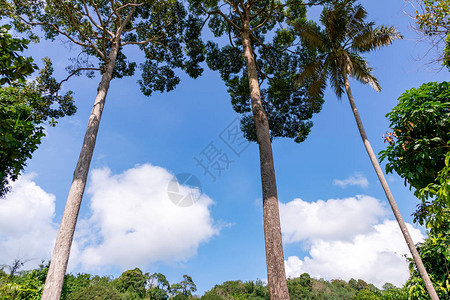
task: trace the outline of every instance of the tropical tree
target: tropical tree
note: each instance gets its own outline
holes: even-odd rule
[[[316,61],[310,64],[299,76],[299,82],[303,82],[307,78],[317,78],[311,87],[309,92],[319,94],[323,93],[328,80],[339,99],[345,91],[349,100],[363,143],[382,186],[414,260],[426,285],[428,292],[433,300],[438,298],[417,250],[386,181],[376,156],[370,144],[353,97],[348,77],[353,77],[362,83],[371,85],[377,91],[381,90],[379,83],[372,73],[372,69],[360,54],[368,52],[390,44],[401,36],[394,27],[386,26],[375,27],[375,23],[366,21],[367,12],[361,5],[355,4],[356,0],[337,0],[325,7],[320,17],[320,22],[324,26],[324,30],[308,24],[297,24],[296,28],[302,38],[315,47],[320,53]]]
[[[148,274],[144,274],[139,268],[134,268],[136,269],[126,271],[122,273],[120,277],[113,281],[115,282],[116,288],[119,292],[125,293],[129,293],[137,298],[143,298],[146,293],[146,283],[148,278]]]
[[[170,289],[170,284],[164,274],[159,273],[155,273],[150,276],[149,277],[148,281],[149,287],[147,290],[147,296],[152,300],[165,300],[169,299]]]
[[[181,299],[185,298],[186,299],[187,299],[193,295],[191,294],[197,290],[197,288],[192,278],[188,275],[183,275],[183,279],[181,282],[170,285],[170,292],[172,297],[175,298],[178,296],[182,296]]]
[[[175,0],[160,1],[150,0],[114,0],[108,1],[86,0],[51,0],[47,1],[23,0],[19,1],[10,1],[6,7],[18,30],[26,30],[33,26],[40,26],[46,37],[52,40],[59,36],[66,38],[70,43],[81,48],[81,53],[75,64],[69,67],[69,77],[86,72],[91,77],[96,70],[102,73],[91,115],[88,124],[83,144],[75,171],[55,246],[42,299],[59,299],[69,256],[79,210],[86,183],[106,96],[112,79],[133,75],[137,63],[128,61],[123,49],[127,46],[138,46],[145,55],[145,61],[141,66],[143,76],[139,82],[143,93],[148,96],[154,91],[171,91],[180,81],[172,69],[177,68],[185,69],[191,76],[199,76],[202,70],[196,64],[204,58],[200,52],[202,44],[197,38],[201,24],[194,18],[188,18],[182,2]],[[182,42],[185,43],[188,61],[183,51]]]
[[[389,144],[385,150],[380,152],[381,160],[387,159],[386,172],[390,174],[394,171],[405,180],[405,184],[415,189],[415,196],[420,197],[420,191],[437,180],[438,174],[445,166],[445,156],[450,150],[450,82],[430,82],[422,85],[418,88],[413,88],[403,93],[398,99],[398,103],[387,116],[390,122],[390,127],[392,131],[386,134],[385,139]],[[420,210],[426,211],[426,202]]]
[[[210,1],[190,0],[191,9],[198,15],[202,15],[216,38],[225,37],[230,42],[221,47],[213,41],[208,42],[206,49],[208,66],[213,70],[218,70],[227,85],[233,107],[236,111],[245,115],[241,124],[247,139],[258,142],[259,150],[263,205],[263,218],[269,291],[272,299],[290,299],[286,281],[279,215],[277,189],[272,149],[271,138],[278,136],[294,137],[299,142],[305,139],[312,125],[309,121],[313,113],[320,111],[322,102],[320,97],[310,98],[306,90],[294,86],[292,76],[301,69],[302,58],[306,59],[313,54],[303,49],[288,26],[276,26],[288,19],[306,22],[306,3],[299,1],[251,1]],[[268,36],[275,36],[271,43],[264,40]],[[310,1],[310,4],[326,1]],[[267,82],[264,89],[260,87]],[[293,52],[301,55],[292,55]]]
[[[450,288],[448,284],[450,280],[450,166],[450,82],[429,82],[417,88],[413,88],[403,93],[399,98],[399,102],[387,116],[391,122],[390,127],[393,130],[386,135],[385,139],[389,144],[386,150],[380,152],[381,159],[387,159],[386,172],[395,172],[405,179],[405,183],[415,190],[414,195],[421,200],[414,214],[414,221],[426,226],[429,231],[428,235],[424,242],[417,244],[417,248],[433,282],[439,296],[444,299],[448,298],[450,294]],[[421,299],[426,297],[426,289],[414,264],[410,263],[410,277],[407,283],[410,296],[414,299]]]
[[[0,29],[0,138],[0,198],[4,197],[10,189],[9,183],[17,179],[26,165],[26,161],[30,159],[45,135],[44,124],[55,126],[56,120],[62,117],[73,115],[76,111],[71,91],[67,92],[64,96],[59,94],[60,86],[53,77],[53,68],[49,59],[44,59],[44,67],[39,71],[39,75],[34,81],[27,83],[26,79],[38,68],[31,57],[24,57],[22,52],[28,47],[29,40],[21,38],[15,38],[10,33],[11,25],[2,25]]]

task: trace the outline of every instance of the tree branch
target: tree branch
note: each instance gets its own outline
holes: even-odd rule
[[[158,37],[151,38],[144,41],[136,42],[132,41],[126,42],[120,44],[121,47],[127,45],[144,45],[151,42],[155,41],[161,38],[162,38],[162,36],[158,36]]]
[[[83,39],[84,39],[91,45],[90,49],[91,48],[97,52],[103,60],[105,56],[104,53],[102,53],[94,43],[84,34],[82,30],[80,30],[79,26],[76,26],[77,23],[73,15],[71,10],[64,1],[59,1],[65,8],[72,22],[72,25],[77,28],[76,29]]]
[[[83,43],[79,41],[76,40],[67,33],[61,30],[54,24],[46,22],[32,22],[27,20],[20,16],[18,16],[23,22],[29,25],[34,26],[49,26],[51,27],[59,33],[66,37],[72,42],[82,47],[91,48],[95,50],[100,56],[104,60],[104,56],[102,52],[98,50],[97,46],[92,47],[92,45]]]
[[[98,29],[103,31],[103,27],[102,27],[95,22],[95,21],[90,14],[85,0],[82,0],[82,2],[86,12],[86,15],[94,26]]]
[[[135,8],[141,5],[133,5],[130,11],[123,22],[121,22],[121,24],[117,31],[116,35],[119,36],[120,36],[123,30],[126,25],[130,20],[135,11]],[[133,1],[136,2],[136,1],[137,0]]]
[[[71,77],[75,75],[79,72],[85,70],[97,71],[101,71],[101,69],[100,68],[82,67],[83,68],[79,68],[73,71],[63,80],[59,82],[58,86],[58,90],[64,82],[68,81]]]
[[[134,7],[142,6],[145,3],[136,3],[136,1],[133,3],[128,3],[117,8],[117,11],[119,11],[129,6]]]
[[[221,11],[218,9],[213,11],[208,12],[206,13],[213,14],[218,14],[223,17],[226,22],[227,22],[236,29],[236,30],[241,31],[241,28],[238,26],[230,19]]]

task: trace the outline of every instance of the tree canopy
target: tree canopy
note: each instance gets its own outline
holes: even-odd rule
[[[8,10],[9,15],[18,30],[25,31],[37,26],[41,27],[45,34],[45,38],[53,40],[60,35],[67,38],[75,47],[79,46],[81,53],[67,68],[71,76],[84,73],[92,77],[94,71],[104,71],[113,44],[118,43],[118,51],[112,78],[120,78],[133,75],[136,69],[137,63],[128,59],[124,52],[125,46],[132,45],[138,46],[145,54],[145,61],[139,65],[142,71],[142,78],[139,82],[143,93],[148,96],[154,91],[170,91],[180,82],[179,78],[175,75],[174,68],[182,68],[192,76],[198,77],[202,70],[197,64],[203,60],[202,51],[202,42],[197,38],[201,24],[193,17],[187,18],[187,13],[182,3],[176,0],[160,1],[72,1],[53,0],[45,2],[29,0],[30,1],[12,1]]]
[[[33,153],[37,148],[45,134],[43,125],[47,122],[50,126],[54,126],[59,118],[72,115],[76,112],[72,92],[68,92],[63,95],[59,95],[60,85],[52,76],[53,68],[49,59],[44,59],[44,68],[40,70],[37,79],[27,84],[25,79],[32,74],[37,67],[34,63],[32,58],[22,56],[20,52],[27,48],[29,40],[14,38],[9,32],[11,26],[5,25],[0,28],[0,42],[1,46],[0,53],[0,81],[3,85],[0,89],[0,197],[4,196],[9,190],[9,182],[16,180],[26,165],[26,161],[31,158]]]
[[[200,295],[187,294],[183,295],[174,290],[169,290],[162,294],[153,293],[157,288],[155,278],[166,277],[162,274],[156,273],[152,275],[142,272],[139,268],[123,272],[117,279],[106,276],[100,276],[83,273],[66,275],[62,296],[61,300],[84,299],[102,299],[107,300],[114,299],[121,300],[132,299],[137,300],[142,299],[151,300],[174,299],[186,299],[217,300],[234,299],[257,300],[269,300],[268,286],[259,280],[243,282],[239,280],[227,281],[216,285],[211,289]],[[407,291],[405,287],[400,288],[387,283],[380,289],[360,279],[351,279],[347,281],[338,279],[328,280],[312,278],[309,274],[305,273],[298,277],[288,279],[289,292],[291,299],[344,299],[365,300],[369,299],[380,300],[408,300]],[[27,271],[21,271],[15,276],[11,277],[0,269],[0,295],[16,299],[40,299],[40,292],[43,286],[48,266],[43,263],[38,269]],[[171,284],[165,280],[169,286],[183,285],[183,281],[189,276],[184,274],[182,282]],[[195,285],[191,277],[190,285]],[[136,292],[135,286],[142,292]],[[122,289],[127,286],[126,290]]]
[[[215,1],[204,3],[200,1],[190,1],[193,10],[205,16],[205,20],[216,38],[224,37],[230,42],[224,46],[214,41],[209,41],[206,46],[206,62],[211,69],[219,72],[228,89],[233,109],[242,116],[241,127],[246,138],[251,141],[256,141],[256,130],[254,120],[251,113],[251,101],[247,67],[243,55],[243,46],[240,35],[243,31],[243,13],[247,14],[250,21],[250,26],[252,50],[256,60],[262,105],[266,113],[272,138],[281,137],[293,138],[298,143],[304,141],[308,135],[313,124],[310,120],[313,114],[320,112],[324,100],[320,97],[312,97],[308,94],[307,85],[297,87],[293,79],[296,73],[300,72],[309,60],[315,57],[316,52],[302,44],[290,25],[296,22],[306,22],[306,5],[300,1],[251,1],[245,4],[238,1]],[[311,4],[325,1],[310,1]]]
[[[389,145],[386,150],[380,152],[381,159],[387,159],[386,172],[395,172],[405,179],[405,184],[415,189],[414,194],[421,200],[414,214],[414,221],[426,226],[429,231],[428,236],[424,242],[418,244],[417,248],[427,269],[439,295],[443,299],[449,298],[450,292],[448,285],[450,274],[448,267],[450,263],[450,122],[449,82],[431,82],[404,92],[399,98],[399,103],[387,116],[391,122],[390,126],[392,130],[384,136]],[[425,288],[416,268],[410,262],[410,271],[411,275],[407,283],[410,295],[414,299],[420,299],[426,296]]]
[[[392,131],[386,135],[385,139],[389,144],[385,151],[380,152],[380,157],[387,160],[386,170],[389,174],[394,171],[404,178],[407,184],[416,189],[420,189],[435,181],[437,174],[445,166],[445,155],[450,149],[450,89],[450,83],[446,82],[439,83],[434,82],[424,84],[418,88],[413,88],[403,93],[399,98],[398,103],[391,112],[386,115],[389,120]]]

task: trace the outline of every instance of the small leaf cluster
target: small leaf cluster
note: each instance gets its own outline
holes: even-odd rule
[[[426,35],[433,38],[437,37],[440,41],[444,41],[444,48],[443,55],[438,60],[442,60],[442,64],[450,69],[450,0],[424,0],[420,2],[420,11],[417,9],[415,18],[418,29]],[[438,43],[435,43],[436,46]]]
[[[32,57],[25,57],[19,54],[19,52],[23,52],[28,47],[29,41],[25,39],[13,38],[9,32],[11,29],[11,25],[0,26],[0,86],[6,84],[10,84],[16,81],[24,82],[26,77],[34,71],[37,67],[33,62]]]
[[[402,94],[396,107],[385,116],[390,120],[393,138],[385,151],[380,152],[381,160],[387,159],[386,169],[387,173],[396,172],[412,187],[416,189],[421,189],[434,182],[439,171],[445,167],[445,155],[450,149],[450,82],[444,82],[440,83],[434,82],[424,84],[419,88],[413,88]]]

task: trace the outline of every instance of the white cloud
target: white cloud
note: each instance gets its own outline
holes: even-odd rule
[[[34,174],[29,174],[20,177],[19,179],[11,184],[13,190],[6,195],[5,199],[0,199],[0,264],[4,264],[8,265],[16,259],[21,259],[25,261],[31,260],[24,267],[31,268],[35,267],[40,263],[42,259],[50,259],[57,230],[55,225],[52,221],[55,210],[55,196],[46,192],[32,181],[35,176]]]
[[[350,239],[356,234],[368,232],[374,224],[378,222],[379,218],[385,216],[387,212],[380,201],[370,196],[359,195],[359,196],[343,199],[331,199],[327,201],[320,200],[316,202],[307,202],[300,199],[296,199],[285,204],[280,203],[281,224],[283,235],[283,241],[286,243],[293,243],[302,241],[308,239],[330,239],[343,240]]]
[[[379,200],[366,196],[358,196],[354,198],[350,198],[339,200],[318,201],[314,203],[307,203],[299,199],[280,206],[282,230],[286,243],[301,242],[309,251],[309,255],[301,259],[296,256],[290,256],[285,262],[287,277],[296,277],[305,272],[314,277],[319,277],[327,279],[339,279],[349,280],[350,278],[361,279],[380,287],[387,281],[399,286],[405,282],[409,275],[407,262],[403,255],[410,254],[397,223],[383,218],[387,212]],[[424,237],[419,230],[407,224],[410,234],[415,242],[421,241]]]
[[[362,188],[366,188],[370,185],[367,179],[363,174],[356,172],[355,171],[354,175],[347,178],[343,180],[335,179],[333,181],[333,185],[336,185],[342,187],[340,188],[345,188],[348,186],[359,186]]]
[[[112,175],[109,169],[94,170],[91,175],[91,182],[87,193],[91,195],[90,207],[92,215],[89,219],[81,222],[77,239],[79,243],[72,264],[81,264],[82,268],[89,270],[108,265],[115,265],[124,268],[139,266],[143,267],[153,262],[160,261],[168,262],[185,261],[196,254],[200,244],[207,241],[213,236],[219,232],[211,216],[209,208],[214,202],[203,193],[194,205],[187,207],[176,206],[168,197],[167,187],[173,175],[162,168],[146,164],[128,170],[118,175]],[[189,187],[183,186],[184,193],[189,192]]]
[[[168,263],[183,262],[196,255],[199,245],[219,233],[220,228],[229,224],[215,224],[210,212],[210,207],[214,202],[207,196],[202,193],[194,205],[187,207],[178,207],[168,198],[167,187],[172,175],[162,168],[146,164],[128,170],[118,175],[113,175],[109,169],[93,170],[86,196],[91,195],[89,216],[78,221],[69,263],[69,270],[93,271],[105,267],[119,267],[123,269],[135,267],[145,267],[154,262],[164,262]],[[4,199],[0,199],[0,265],[12,263],[17,257],[25,260],[34,259],[24,267],[29,268],[35,267],[44,259],[50,259],[57,233],[57,225],[53,223],[55,208],[55,196],[47,193],[33,182],[33,175],[25,175],[13,184],[13,191]],[[186,194],[192,190],[186,186],[180,186],[180,192]]]

